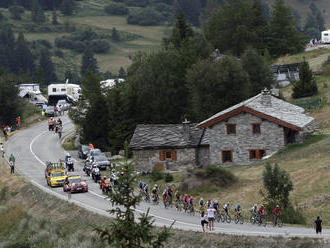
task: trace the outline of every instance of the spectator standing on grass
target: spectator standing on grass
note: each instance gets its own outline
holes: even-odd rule
[[[314,226],[316,230],[316,234],[321,234],[322,232],[322,219],[321,221],[320,216],[317,216],[317,218],[314,222]]]
[[[16,119],[17,129],[20,129],[21,125],[21,118],[19,115]]]
[[[1,157],[4,158],[4,154],[5,154],[3,143],[0,143],[0,147]]]
[[[203,210],[201,213],[201,223],[203,232],[205,232],[204,226],[206,223],[206,228],[208,228],[208,222],[207,217],[204,212]]]
[[[9,162],[10,166],[10,170],[11,168],[10,173],[13,174],[14,174],[14,167],[15,165],[13,161],[11,161]]]
[[[214,224],[215,216],[215,212],[216,210],[214,209],[212,204],[210,204],[207,210],[208,214],[209,228],[210,231],[214,230]]]
[[[7,131],[5,127],[2,128],[4,129],[2,129],[5,140],[9,139],[8,138],[8,136]]]

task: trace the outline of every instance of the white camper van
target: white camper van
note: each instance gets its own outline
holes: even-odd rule
[[[81,94],[81,88],[79,85],[75,84],[50,84],[48,87],[48,98],[49,104],[54,105],[58,102],[56,101],[63,99],[63,100],[67,100],[69,102],[73,102],[78,100]]]
[[[326,31],[322,31],[321,34],[321,43],[325,44],[330,43],[330,30],[324,30]]]

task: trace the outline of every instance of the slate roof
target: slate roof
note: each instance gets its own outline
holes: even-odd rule
[[[214,125],[216,123],[222,121],[222,118],[229,118],[232,114],[232,116],[244,111],[248,112],[252,114],[262,116],[262,118],[278,123],[281,125],[298,130],[302,129],[311,123],[315,119],[305,114],[305,109],[287,102],[271,95],[266,96],[271,98],[268,105],[263,101],[264,93],[261,93],[247,100],[237,104],[214,115],[200,123],[197,125],[201,128],[203,128]]]
[[[198,128],[196,124],[151,124],[145,125],[146,124],[137,125],[130,143],[128,147],[134,150],[145,149],[176,148],[183,148],[196,147],[199,145],[202,135],[205,130]],[[187,128],[185,132],[185,125]]]

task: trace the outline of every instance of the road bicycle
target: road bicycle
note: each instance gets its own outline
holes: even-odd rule
[[[220,216],[222,222],[224,223],[225,222],[230,223],[231,222],[231,218],[229,214],[228,214],[224,211],[223,211]]]
[[[282,227],[283,226],[283,222],[281,216],[280,215],[276,217],[273,222],[273,226],[276,227],[274,226]]]
[[[242,213],[236,213],[234,219],[235,224],[239,224],[237,223],[243,224],[244,223],[244,219],[242,215]]]

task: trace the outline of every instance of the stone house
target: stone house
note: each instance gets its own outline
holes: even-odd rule
[[[272,155],[290,143],[298,143],[303,141],[304,133],[309,132],[312,123],[314,119],[306,115],[304,109],[298,106],[291,104],[272,95],[266,88],[262,93],[218,113],[198,124],[193,124],[185,123],[181,124],[159,125],[138,125],[135,131],[129,146],[132,150],[137,164],[137,169],[150,169],[155,166],[171,169],[179,165],[204,166],[208,164],[228,165],[241,164],[249,164],[268,156]]]
[[[308,132],[314,119],[306,115],[304,109],[298,106],[291,104],[272,95],[266,88],[264,91],[256,96],[244,101],[218,113],[198,124],[198,128],[205,129],[204,137],[208,137],[206,141],[201,140],[201,144],[207,143],[209,151],[209,159],[206,163],[223,165],[240,164],[249,164],[261,159],[266,156],[273,154],[288,144],[302,142],[304,134]]]
[[[151,170],[154,166],[169,169],[175,169],[181,166],[189,166],[193,167],[198,166],[198,158],[199,144],[204,130],[197,127],[197,125],[186,122],[181,124],[169,124],[165,125],[159,124],[141,125],[137,125],[129,146],[129,148],[133,151],[133,155],[136,160],[136,167],[140,170]]]

